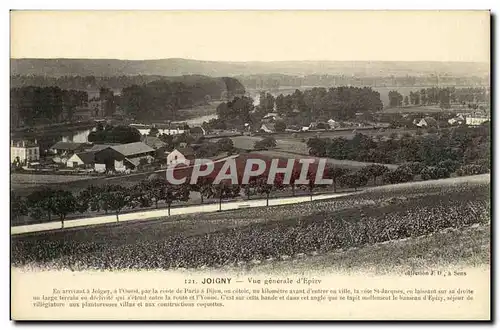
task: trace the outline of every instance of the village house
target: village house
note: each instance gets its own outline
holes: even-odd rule
[[[461,115],[457,115],[457,116],[448,120],[448,123],[451,125],[460,125],[464,123],[465,121],[464,117]]]
[[[266,133],[271,133],[275,132],[275,127],[274,123],[265,123],[261,125],[260,130]]]
[[[340,127],[340,123],[339,123],[333,119],[329,119],[327,122],[328,126],[329,124],[330,129],[335,129],[339,127]]]
[[[95,163],[95,152],[91,151],[84,151],[86,152],[77,153],[73,154],[66,162],[66,166],[72,168],[83,168],[87,169],[89,168],[93,168]]]
[[[264,115],[262,119],[265,121],[274,121],[281,118],[279,117],[278,113],[271,112]]]
[[[36,140],[33,142],[23,140],[21,141],[11,141],[11,147],[10,151],[11,157],[11,163],[17,162],[21,164],[26,164],[30,162],[38,161],[40,158],[40,154],[39,147]]]
[[[109,146],[95,153],[95,170],[99,172],[113,171],[122,172],[136,169],[141,163],[150,163],[154,158],[155,150],[142,142],[135,142],[132,143]]]
[[[465,117],[466,123],[466,124],[470,126],[478,126],[486,122],[490,121],[490,117],[489,116],[479,115],[469,115]]]
[[[431,117],[426,117],[424,118],[423,118],[419,121],[415,119],[414,122],[415,125],[419,127],[438,127],[438,123],[437,120]]]
[[[190,147],[184,147],[186,148],[179,147],[181,148],[177,148],[167,154],[167,166],[174,166],[178,164],[186,164],[187,166],[187,160],[191,161],[194,160],[194,150]]]
[[[74,153],[83,151],[86,147],[86,143],[67,142],[59,141],[50,147],[49,150],[52,154],[62,156],[68,156],[74,154]]]

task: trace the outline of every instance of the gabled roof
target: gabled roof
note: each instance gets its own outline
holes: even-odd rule
[[[68,150],[72,151],[76,150],[84,145],[84,143],[66,142],[59,141],[49,148],[51,149]]]
[[[77,153],[76,156],[85,164],[93,164],[95,161],[95,153],[91,151],[89,151],[85,152]]]
[[[109,147],[125,156],[131,156],[144,153],[150,152],[154,152],[154,149],[153,149],[144,143],[142,142],[135,142],[133,143],[123,144]]]
[[[432,117],[425,117],[424,119],[428,126],[429,125],[437,125],[437,120]]]
[[[107,148],[112,146],[113,145],[105,144],[96,144],[92,146],[93,147],[88,150],[89,151],[96,152]]]
[[[184,148],[179,148],[175,149],[177,150],[183,155],[186,157],[187,156],[193,156],[194,154],[194,150],[190,147],[186,147]]]
[[[152,136],[147,136],[143,138],[142,141],[144,143],[150,147],[154,149],[157,149],[162,147],[166,145],[167,144],[160,139],[160,138]]]

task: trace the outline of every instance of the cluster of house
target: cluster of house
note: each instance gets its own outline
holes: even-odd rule
[[[167,150],[166,144],[158,138],[149,136],[143,138],[142,141],[124,144],[94,144],[70,142],[58,142],[49,148],[49,152],[53,162],[57,164],[64,165],[69,168],[91,170],[102,173],[111,171],[126,173],[136,169],[141,165],[151,164],[156,159],[162,159],[165,166],[172,166],[186,161],[194,159],[194,152],[192,148],[184,144],[173,150]],[[11,149],[11,163],[18,161],[22,164],[32,163],[40,159],[40,153],[38,145],[26,141],[12,142]]]
[[[114,145],[102,144],[97,144],[93,145],[89,148],[87,144],[83,144],[70,142],[59,142],[52,146],[51,150],[54,154],[63,156],[67,167],[76,168],[92,169],[98,172],[127,172],[135,170],[141,165],[151,164],[155,159],[159,158],[163,159],[166,166],[172,166],[194,158],[194,153],[193,149],[181,143],[181,147],[171,150],[166,150],[166,145],[158,137],[144,137],[142,141],[131,143]]]
[[[455,117],[451,118],[447,121],[449,125],[461,125],[465,124],[469,126],[477,126],[489,121],[490,121],[490,117],[485,115],[465,114],[457,114]],[[438,121],[432,117],[426,117],[414,120],[412,123],[419,127],[438,127],[439,125]]]
[[[330,118],[327,122],[312,122],[307,126],[291,125],[287,125],[285,129],[286,132],[296,132],[313,130],[318,129],[329,129],[333,130],[337,128],[341,127],[341,123]],[[266,114],[262,119],[262,124],[259,130],[267,133],[271,133],[276,132],[275,126],[276,122],[282,119],[277,113],[272,112]]]

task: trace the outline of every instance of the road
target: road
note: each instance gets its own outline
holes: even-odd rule
[[[46,223],[18,226],[11,227],[11,235],[15,235],[36,232],[52,230],[61,228],[61,221],[55,221]],[[98,217],[84,218],[65,221],[65,228],[70,228],[94,225],[110,223],[116,222],[116,216],[113,214]],[[153,210],[129,213],[119,215],[119,221],[122,222],[137,220],[151,220],[167,216],[167,209]],[[191,206],[172,208],[171,215],[176,215],[215,212],[219,210],[219,203],[206,204]],[[222,211],[232,210],[242,208],[266,206],[266,199],[257,199],[246,201],[232,201],[222,203]],[[269,206],[282,205],[309,202],[312,196],[298,196],[296,197],[289,197],[270,199]],[[344,193],[316,195],[312,197],[313,200],[319,200],[344,196],[355,193],[351,193]]]

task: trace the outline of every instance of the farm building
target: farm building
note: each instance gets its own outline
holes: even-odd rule
[[[100,172],[111,171],[124,172],[127,170],[131,170],[136,169],[138,165],[142,162],[150,163],[153,157],[155,150],[142,142],[136,142],[132,143],[110,146],[95,153],[95,169]]]
[[[84,151],[85,147],[86,149],[86,144],[84,143],[68,142],[64,142],[60,141],[51,146],[49,150],[54,154],[61,156],[66,156],[71,155],[78,152]]]
[[[95,152],[91,151],[85,151],[87,152],[76,153],[71,156],[67,161],[66,163],[67,167],[78,168],[90,168],[94,167],[95,161]]]
[[[190,147],[184,147],[186,148],[181,148],[175,149],[167,154],[167,165],[170,166],[175,166],[175,165],[184,163],[185,165],[187,160],[191,161],[194,160],[194,150]]]

